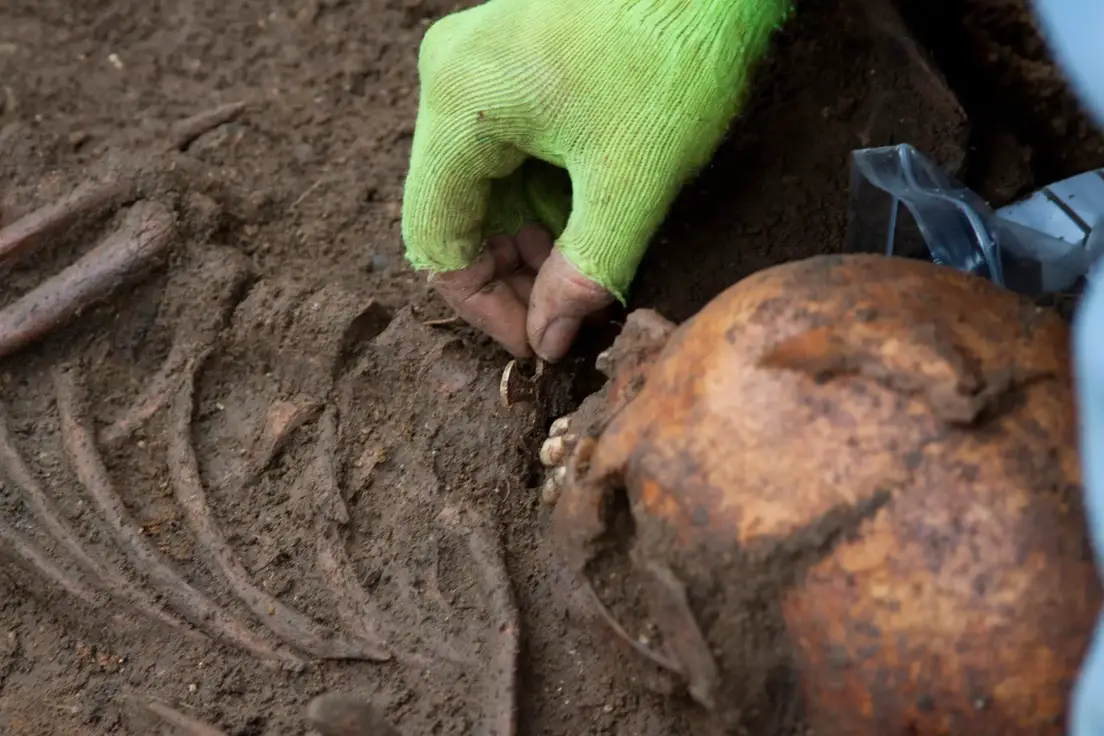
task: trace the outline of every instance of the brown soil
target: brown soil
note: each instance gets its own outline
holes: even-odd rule
[[[0,362],[4,430],[0,443],[0,732],[15,734],[153,733],[174,718],[199,720],[230,734],[303,734],[307,701],[326,691],[361,693],[404,733],[508,733],[515,700],[518,732],[529,734],[702,734],[700,714],[674,686],[616,646],[549,547],[533,459],[544,428],[586,390],[593,349],[558,369],[535,403],[501,407],[497,384],[507,357],[472,331],[439,321],[448,310],[403,263],[398,227],[401,191],[417,100],[416,49],[427,24],[454,7],[444,0],[304,0],[279,6],[257,0],[180,2],[9,0],[0,13],[0,227],[92,179],[110,174],[134,186],[121,205],[142,197],[175,215],[170,253],[143,283],[85,311],[65,328]],[[681,321],[738,278],[773,263],[843,247],[850,149],[909,140],[952,169],[980,177],[1015,160],[1003,177],[1059,171],[1068,158],[1031,118],[1053,100],[1023,103],[998,126],[979,112],[973,129],[893,19],[866,13],[867,0],[805,0],[762,69],[744,114],[710,168],[684,193],[648,258],[632,300]],[[134,208],[111,206],[0,271],[3,304],[11,303],[116,230]],[[173,139],[176,121],[238,100],[249,104],[237,118],[192,140]],[[1003,136],[1026,156],[967,157],[967,137],[986,144]],[[984,72],[980,45],[947,67],[951,82]],[[1100,156],[1099,140],[1076,138],[1083,162]],[[1010,85],[1000,93],[1034,100],[1035,88]],[[980,103],[962,94],[970,117]]]
[[[1049,53],[1038,33],[1030,4],[1021,0],[902,0],[904,11],[919,37],[929,46],[970,115],[975,133],[967,182],[999,205],[1038,186],[1104,165],[1104,132],[1086,116],[1049,58]]]

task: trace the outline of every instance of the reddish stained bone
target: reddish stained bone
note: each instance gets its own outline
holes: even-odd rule
[[[58,234],[83,217],[117,205],[133,195],[133,186],[116,179],[106,181],[86,183],[61,200],[42,207],[0,229],[0,263],[16,258],[42,239]]]
[[[346,629],[357,633],[366,640],[379,642],[381,651],[393,651],[394,657],[405,665],[425,669],[435,666],[436,658],[466,667],[477,666],[475,658],[459,652],[439,631],[420,635],[421,644],[432,656],[408,649],[398,650],[383,642],[378,630],[390,628],[386,617],[370,599],[360,584],[355,568],[346,551],[343,526],[348,520],[348,512],[336,478],[337,428],[337,411],[328,406],[320,419],[320,429],[312,460],[298,479],[301,497],[313,499],[317,530],[316,552],[318,565],[325,584],[335,597],[338,615]],[[399,597],[400,602],[416,614],[422,614],[413,601],[412,585],[399,583],[408,593]],[[406,578],[406,573],[402,570],[395,575],[401,580]]]
[[[488,628],[494,634],[493,657],[491,664],[491,701],[486,712],[487,724],[485,733],[495,736],[515,736],[517,729],[517,715],[516,692],[517,666],[520,649],[520,615],[514,598],[511,584],[505,565],[501,545],[487,520],[473,508],[445,507],[438,517],[443,524],[454,531],[466,535],[471,554],[482,575],[491,615]]]
[[[262,474],[286,445],[294,431],[307,423],[319,414],[322,408],[322,404],[311,399],[299,397],[290,401],[278,400],[271,404],[265,418],[264,424],[255,437],[243,463],[231,470],[220,482],[221,488],[233,490],[232,496],[257,481]]]
[[[312,399],[304,397],[289,401],[281,400],[274,401],[266,415],[265,422],[252,450],[253,465],[257,473],[263,472],[278,454],[283,450],[294,431],[316,417],[322,409],[322,404]]]
[[[194,278],[204,285],[202,294],[182,296],[170,287],[168,310],[173,313],[195,315],[178,322],[168,357],[152,378],[146,381],[143,390],[124,413],[99,433],[99,442],[110,449],[128,438],[176,395],[185,370],[199,353],[213,345],[238,300],[241,287],[251,278],[252,271],[246,257],[237,251],[222,247],[202,248],[199,263],[185,276],[189,284]],[[201,304],[205,307],[196,314],[191,304]]]
[[[418,634],[422,650],[427,651],[437,658],[467,668],[479,667],[479,661],[469,653],[461,651],[449,641],[444,633],[440,631]],[[417,616],[425,616],[424,612],[416,603],[417,596],[408,571],[400,569],[392,574],[402,593],[396,600],[408,611]],[[435,666],[435,660],[419,651],[405,650],[396,652],[396,659],[406,665],[425,669]]]
[[[302,660],[291,652],[276,649],[248,629],[239,621],[191,585],[173,569],[163,562],[136,525],[130,520],[121,500],[113,489],[110,479],[96,448],[94,438],[80,417],[77,386],[71,376],[63,369],[54,369],[53,377],[64,445],[80,483],[84,486],[105,519],[116,541],[139,571],[148,577],[159,589],[192,623],[219,638],[265,659],[274,659],[297,665],[303,664]]]
[[[0,357],[6,356],[57,328],[63,323],[121,287],[136,279],[169,249],[175,229],[175,217],[166,207],[151,201],[139,201],[129,209],[122,225],[82,258],[0,311]]]
[[[315,449],[315,455],[307,472],[312,474],[313,488],[307,488],[307,494],[312,492],[317,511],[316,517],[319,530],[316,549],[319,566],[327,586],[336,597],[338,614],[346,628],[357,633],[367,641],[375,642],[378,651],[383,658],[390,659],[390,653],[379,633],[378,621],[380,613],[370,600],[359,582],[354,568],[346,552],[342,527],[349,521],[347,509],[339,491],[334,466],[337,437],[337,412],[331,407],[327,407],[321,419],[320,437]]]
[[[227,736],[223,731],[208,725],[165,704],[154,700],[148,700],[128,694],[125,698],[133,706],[143,709],[156,717],[175,731],[190,736]]]
[[[7,225],[0,228],[0,264],[20,256],[44,238],[56,235],[83,217],[118,205],[135,196],[136,188],[132,180],[113,177],[105,181],[85,183],[59,201],[44,206]],[[246,102],[236,102],[223,105],[190,117],[173,125],[166,140],[157,146],[165,150],[182,150],[203,134],[238,117],[246,108]]]
[[[339,618],[344,626],[366,641],[377,641],[375,661],[386,661],[392,659],[392,654],[377,632],[377,627],[371,613],[377,610],[372,604],[352,573],[354,572],[345,552],[331,540],[319,538],[316,551],[324,582],[337,599],[336,604]]]
[[[11,554],[71,595],[91,605],[95,605],[95,595],[90,591],[71,574],[61,569],[50,560],[48,555],[37,544],[0,519],[0,540],[8,546]]]
[[[195,357],[196,353],[206,347],[178,341],[172,344],[169,355],[157,373],[146,384],[145,388],[129,410],[123,416],[99,432],[99,442],[107,447],[113,448],[129,437],[158,411],[168,403],[171,395],[181,379],[181,372]]]
[[[175,495],[185,514],[199,544],[226,578],[231,589],[270,630],[285,642],[321,659],[351,659],[382,661],[391,657],[377,642],[352,640],[340,635],[325,640],[311,632],[313,622],[302,614],[288,607],[255,585],[233,551],[213,517],[199,473],[198,464],[190,438],[194,403],[195,372],[204,358],[200,357],[187,372],[172,410],[172,426],[168,441],[168,462]]]
[[[169,147],[173,149],[182,150],[203,134],[221,125],[236,119],[246,109],[246,103],[240,101],[223,105],[193,116],[179,122],[173,126],[169,135]]]
[[[206,638],[199,632],[190,630],[184,623],[158,606],[151,597],[136,587],[123,576],[89,554],[72,529],[63,519],[61,512],[45,492],[20,455],[12,439],[4,412],[0,409],[0,469],[6,477],[18,490],[22,499],[48,535],[68,552],[85,571],[114,597],[128,602],[145,615],[177,629],[184,630],[190,638]]]

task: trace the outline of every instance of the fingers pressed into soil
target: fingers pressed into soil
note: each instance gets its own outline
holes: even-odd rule
[[[76,315],[139,277],[159,258],[165,254],[172,242],[175,229],[175,219],[170,209],[150,201],[139,201],[129,209],[122,225],[82,258],[0,311],[0,357],[6,356],[51,332]]]
[[[191,441],[191,427],[194,404],[195,373],[202,358],[195,362],[185,374],[184,383],[174,402],[171,428],[168,439],[168,464],[175,495],[185,514],[198,544],[225,577],[231,589],[268,629],[285,642],[319,659],[352,659],[376,661],[388,659],[390,655],[373,642],[364,642],[338,635],[325,639],[313,633],[314,622],[302,614],[288,607],[253,583],[247,571],[231,548],[213,516],[199,473],[198,462]]]
[[[247,108],[244,101],[225,104],[185,119],[175,124],[170,132],[168,145],[169,149],[183,150],[203,134],[237,118]]]
[[[98,212],[120,203],[132,195],[133,186],[118,180],[101,181],[84,184],[61,200],[41,208],[0,229],[0,263],[17,258],[42,239],[57,235],[81,218]]]
[[[400,736],[400,732],[384,718],[377,707],[363,698],[341,694],[326,694],[311,701],[307,709],[307,724],[323,736]]]
[[[490,611],[489,630],[494,633],[493,658],[490,664],[490,699],[486,712],[487,726],[485,733],[495,736],[513,736],[517,729],[517,667],[520,648],[520,614],[514,598],[512,586],[505,565],[501,544],[485,518],[473,509],[452,507],[447,507],[439,517],[444,524],[458,533],[466,535],[470,552],[481,573]]]
[[[81,567],[103,588],[114,597],[132,605],[142,614],[175,628],[186,631],[190,637],[203,636],[200,632],[191,631],[186,624],[157,605],[152,598],[102,561],[94,558],[85,548],[74,531],[63,519],[61,512],[33,475],[13,443],[5,413],[0,410],[0,469],[5,477],[17,488],[23,501],[32,512],[47,534],[69,553]]]
[[[134,706],[146,711],[153,715],[172,728],[174,732],[186,736],[227,736],[224,732],[187,715],[161,702],[143,699],[133,696],[127,696],[127,700]]]
[[[341,526],[348,521],[348,513],[338,489],[334,466],[337,447],[337,419],[335,410],[331,405],[323,413],[314,462],[316,488],[314,496],[322,504],[337,508],[337,513],[323,511],[317,514],[317,522],[321,527],[317,536],[317,559],[326,585],[336,598],[338,614],[347,630],[356,632],[365,642],[374,642],[378,660],[391,659],[389,648],[379,633],[379,618],[381,614],[359,582],[355,569],[346,551]]]
[[[91,605],[95,605],[95,595],[90,591],[73,576],[57,566],[37,544],[0,519],[0,542],[7,546],[13,556],[71,595]]]
[[[174,602],[178,611],[194,624],[215,636],[263,658],[279,660],[302,665],[302,660],[291,652],[276,649],[187,582],[182,576],[166,564],[152,548],[137,526],[130,520],[121,500],[113,488],[106,469],[95,445],[94,437],[82,422],[77,387],[73,378],[64,369],[54,369],[53,377],[64,445],[76,475],[107,522],[116,541],[139,571],[148,577],[166,598]]]

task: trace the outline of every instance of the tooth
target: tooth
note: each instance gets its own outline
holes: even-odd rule
[[[561,490],[560,485],[561,485],[562,477],[558,479],[555,473],[551,473],[546,479],[542,485],[541,490],[541,502],[548,505],[554,505],[558,499]],[[565,470],[563,467],[556,470]]]
[[[547,467],[559,466],[563,461],[565,450],[565,441],[563,436],[556,436],[548,439],[543,443],[539,454],[542,464]]]
[[[565,435],[569,430],[571,422],[571,415],[565,415],[555,420],[552,424],[547,435],[551,438]]]

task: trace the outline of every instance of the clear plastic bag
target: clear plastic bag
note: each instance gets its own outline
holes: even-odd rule
[[[1104,171],[1092,171],[1052,184],[1017,202],[995,211],[978,195],[955,180],[909,144],[855,150],[852,154],[851,199],[848,250],[855,252],[878,252],[909,257],[927,257],[935,262],[983,276],[1007,288],[1029,295],[1071,292],[1090,271],[1092,265],[1104,250]]]

